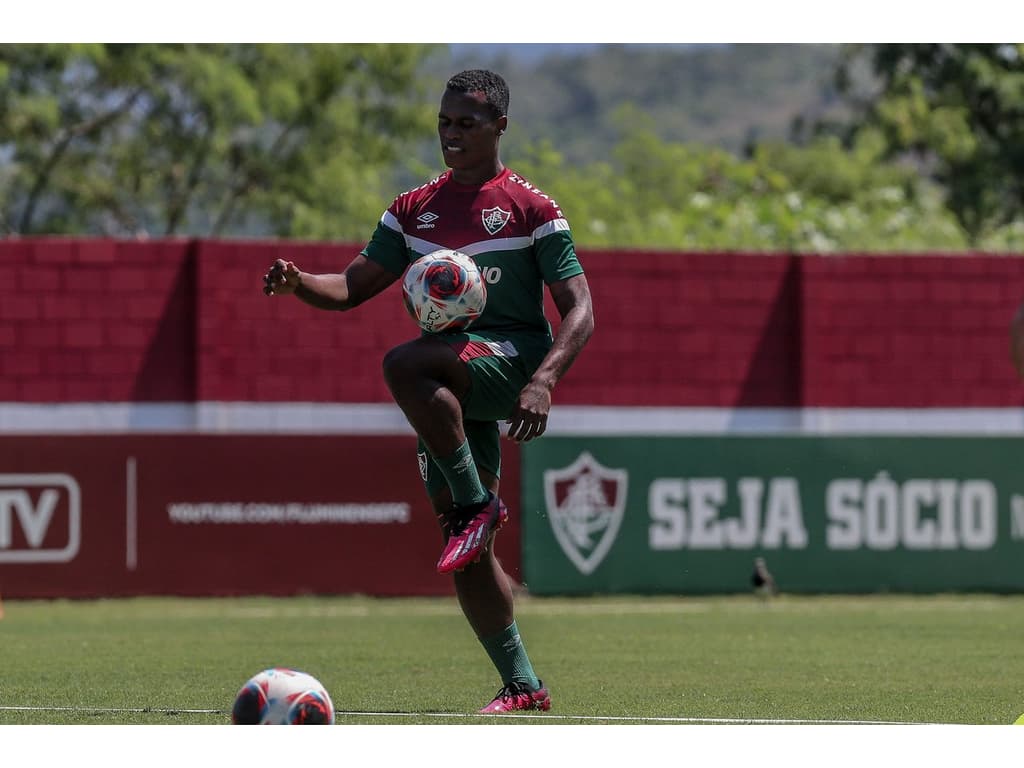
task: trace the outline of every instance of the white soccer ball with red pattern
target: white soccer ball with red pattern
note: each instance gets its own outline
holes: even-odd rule
[[[236,694],[231,716],[232,725],[329,725],[335,723],[335,714],[332,700],[323,685],[312,675],[291,668],[277,667],[263,670],[248,680]]]
[[[412,263],[406,271],[403,280],[403,297],[406,309],[423,330],[433,333],[464,330],[483,313],[487,297],[486,284],[481,272],[472,258],[458,251],[447,249],[441,249],[421,257]]]

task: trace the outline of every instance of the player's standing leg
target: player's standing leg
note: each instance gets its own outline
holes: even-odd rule
[[[520,634],[514,615],[514,597],[510,580],[496,556],[494,544],[496,532],[491,534],[491,541],[481,559],[454,573],[455,588],[460,607],[491,660],[503,683],[502,687],[491,703],[481,709],[480,713],[498,713],[529,709],[549,710],[551,704],[550,695],[535,673]],[[444,489],[430,499],[436,514],[441,522],[443,535],[447,540],[446,514],[451,508],[451,493]],[[497,497],[498,479],[482,470],[481,479],[493,495]]]
[[[473,458],[464,423],[461,402],[466,398],[472,385],[468,368],[448,344],[425,336],[392,349],[384,358],[384,376],[395,400],[408,419],[446,482],[430,498],[441,525],[446,547],[441,561],[454,576],[455,590],[463,612],[502,679],[503,687],[483,712],[501,712],[523,709],[549,709],[551,699],[534,672],[515,622],[512,587],[493,550],[494,535],[508,514],[498,497],[498,477],[492,473],[480,470]],[[467,532],[481,537],[469,551],[459,547],[454,560],[445,561],[458,534],[464,541]],[[473,501],[473,494],[487,499],[482,503]]]

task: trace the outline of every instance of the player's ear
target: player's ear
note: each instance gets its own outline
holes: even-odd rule
[[[507,116],[503,116],[495,120],[496,132],[499,136],[503,134],[507,128],[508,119]]]

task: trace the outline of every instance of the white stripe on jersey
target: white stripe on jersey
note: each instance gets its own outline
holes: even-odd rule
[[[545,236],[561,231],[569,231],[570,227],[568,221],[562,217],[558,219],[554,219],[536,228],[532,234],[531,239],[531,243]]]
[[[531,245],[531,238],[525,237],[504,238],[482,241],[466,245],[457,249],[470,257],[483,253],[507,250],[514,250],[526,248]],[[416,252],[426,254],[447,247],[410,235],[405,235],[406,246]]]
[[[552,220],[536,228],[530,236],[522,236],[507,238],[490,239],[469,244],[456,249],[467,255],[474,256],[483,253],[508,250],[519,250],[530,246],[543,237],[562,231],[571,231],[567,219],[561,218]],[[426,254],[448,247],[405,233],[399,221],[391,212],[386,210],[379,221],[382,225],[404,237],[407,247],[416,252]]]
[[[383,226],[400,234],[404,234],[401,226],[398,220],[389,210],[385,210],[381,217],[380,222]]]
[[[521,237],[501,238],[477,242],[466,246],[459,250],[470,256],[472,256],[482,253],[507,250],[518,250],[531,246],[531,239],[522,235]]]

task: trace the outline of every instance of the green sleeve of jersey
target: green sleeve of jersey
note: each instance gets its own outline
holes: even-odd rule
[[[569,278],[583,273],[583,269],[577,257],[571,232],[567,230],[552,232],[535,241],[537,259],[544,282],[548,284]]]
[[[385,226],[382,221],[378,223],[370,240],[361,252],[363,256],[377,263],[388,271],[399,275],[403,274],[409,262],[407,249],[404,237],[399,233]]]

